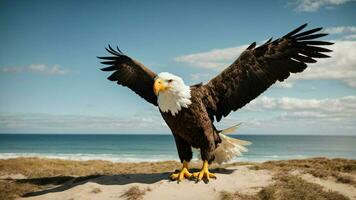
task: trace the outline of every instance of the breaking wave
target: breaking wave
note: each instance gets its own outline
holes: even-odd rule
[[[145,155],[129,154],[84,154],[80,153],[74,154],[64,154],[58,153],[54,154],[44,153],[0,153],[0,159],[6,159],[24,157],[29,158],[27,157],[48,158],[55,159],[76,160],[80,161],[97,160],[102,160],[116,162],[146,162],[144,161],[151,162],[158,161],[173,160],[177,160],[178,158],[177,156],[159,155],[153,155],[149,156]]]

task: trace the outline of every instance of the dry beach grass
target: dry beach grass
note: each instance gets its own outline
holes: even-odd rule
[[[305,199],[316,200],[347,200],[351,198],[346,197],[338,192],[328,190],[324,190],[322,186],[316,184],[310,183],[296,176],[283,174],[279,174],[274,177],[275,183],[268,186],[259,191],[257,194],[251,195],[242,194],[237,191],[234,193],[222,191],[220,196],[222,200],[286,200],[284,199],[293,200],[301,200]]]

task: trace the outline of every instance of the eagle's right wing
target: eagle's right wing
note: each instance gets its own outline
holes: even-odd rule
[[[323,52],[330,52],[331,50],[321,47],[321,45],[331,45],[332,43],[324,41],[318,41],[312,40],[328,35],[324,33],[316,33],[322,29],[320,27],[303,32],[299,32],[307,25],[305,24],[282,37],[273,41],[269,40],[263,45],[257,47],[255,42],[245,50],[236,61],[204,86],[209,93],[207,107],[210,117],[215,116],[218,122],[223,116],[226,117],[231,111],[235,111],[245,105],[258,96],[277,81],[282,81],[289,77],[290,73],[298,73],[303,71],[307,67],[307,63],[316,63],[315,58],[325,58],[330,57]]]
[[[99,59],[106,60],[101,62],[102,64],[111,65],[108,67],[103,68],[100,70],[107,71],[115,71],[107,78],[111,81],[115,81],[119,84],[127,87],[146,100],[156,106],[157,106],[157,97],[154,93],[153,89],[154,81],[156,74],[150,70],[142,64],[135,60],[125,55],[117,48],[117,51],[113,49],[109,46],[110,47],[105,49],[113,55],[109,57],[98,57]]]

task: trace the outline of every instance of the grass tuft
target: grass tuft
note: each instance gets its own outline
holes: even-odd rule
[[[33,192],[39,189],[39,187],[35,185],[26,183],[19,183],[12,181],[10,181],[0,180],[0,199],[9,200],[15,199],[18,198],[18,197],[30,192]]]
[[[322,186],[312,183],[310,183],[296,176],[292,175],[278,174],[274,176],[275,183],[268,186],[262,189],[261,191],[254,195],[248,195],[242,194],[238,192],[233,193],[224,191],[220,193],[220,199],[223,200],[287,200],[285,199],[292,200],[351,200],[338,192],[330,191],[324,191]]]
[[[252,166],[249,168],[255,170],[264,169],[271,170],[279,172],[285,172],[289,171],[298,170],[302,172],[311,174],[316,177],[325,179],[329,178],[333,178],[335,181],[346,184],[349,184],[356,187],[356,181],[353,177],[349,175],[344,175],[347,173],[356,175],[356,160],[340,159],[314,158],[310,158],[312,159],[293,160],[270,161]]]
[[[90,192],[96,194],[101,192],[103,191],[99,188],[92,188],[94,189]]]
[[[127,200],[139,200],[143,199],[143,197],[145,194],[147,190],[142,190],[137,186],[132,186],[132,187],[128,189],[125,193],[120,196],[124,198]]]
[[[233,192],[235,193],[225,191],[221,191],[223,192],[220,192],[220,199],[223,200],[261,200],[258,197],[254,195],[250,195],[242,194],[238,192]]]

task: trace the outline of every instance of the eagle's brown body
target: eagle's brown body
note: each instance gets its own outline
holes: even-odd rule
[[[191,98],[192,104],[187,108],[183,108],[179,113],[174,116],[168,112],[161,112],[162,116],[167,124],[171,130],[174,136],[177,148],[180,159],[183,163],[183,160],[190,161],[192,157],[192,148],[199,148],[201,152],[201,156],[203,160],[208,160],[210,163],[214,158],[213,153],[217,144],[221,141],[218,135],[218,131],[214,128],[213,122],[209,117],[206,106],[209,103],[206,98],[207,92],[206,88],[202,86],[195,86],[191,88]]]
[[[317,62],[314,58],[326,58],[330,56],[323,54],[332,51],[320,46],[333,44],[329,42],[313,40],[328,35],[320,32],[321,28],[317,28],[302,32],[300,31],[307,26],[306,24],[273,41],[269,40],[259,47],[254,42],[228,67],[218,75],[207,83],[190,87],[189,99],[184,99],[186,103],[190,101],[189,105],[185,104],[174,111],[167,110],[163,112],[161,105],[171,105],[174,100],[184,96],[178,96],[185,93],[180,93],[181,89],[176,91],[178,82],[182,88],[188,88],[178,76],[177,81],[170,79],[163,80],[156,74],[137,61],[123,54],[119,49],[115,50],[110,47],[106,50],[113,55],[109,57],[98,57],[106,61],[101,62],[111,66],[101,69],[105,71],[114,71],[108,79],[129,88],[150,103],[160,108],[160,112],[174,135],[179,156],[182,162],[192,160],[192,147],[200,149],[204,164],[199,179],[203,176],[212,177],[207,170],[207,163],[214,160],[214,151],[225,142],[213,124],[215,119],[219,121],[231,112],[241,108],[257,97],[277,81],[283,81],[292,73],[298,73],[304,71],[309,63]],[[173,93],[177,96],[173,98],[167,98],[167,104],[158,105],[163,96]],[[187,170],[182,169],[178,180],[181,180],[181,175],[191,177]],[[163,88],[162,84],[166,85],[160,94],[158,89]],[[181,102],[177,101],[172,104],[179,106]]]

